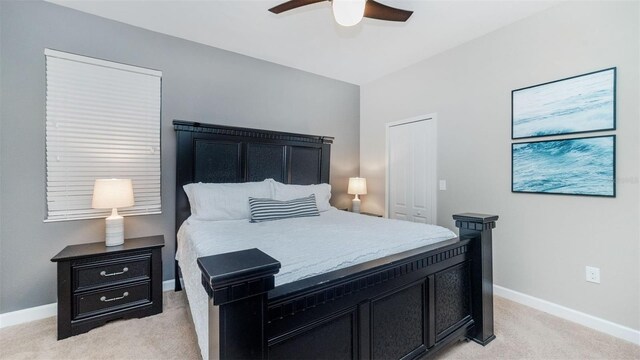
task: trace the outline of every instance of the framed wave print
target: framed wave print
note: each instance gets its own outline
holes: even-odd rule
[[[515,143],[512,144],[512,192],[599,196],[608,197],[615,197],[615,135]]]
[[[606,69],[555,81],[523,88],[512,91],[512,139],[517,139],[610,130],[615,130],[616,122],[616,67]]]

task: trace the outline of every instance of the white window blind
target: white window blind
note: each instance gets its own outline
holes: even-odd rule
[[[96,178],[131,178],[133,183],[135,203],[133,207],[118,210],[123,216],[161,213],[160,117],[161,105],[161,72],[52,50],[45,48],[46,66],[46,169],[47,221],[84,219],[109,216],[110,210],[91,208],[93,185]]]

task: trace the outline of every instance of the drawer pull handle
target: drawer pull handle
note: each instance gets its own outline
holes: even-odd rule
[[[124,267],[121,272],[108,273],[108,275],[104,270],[100,272],[100,275],[104,277],[114,276],[116,275],[120,275],[125,273],[129,270],[128,267]]]
[[[108,299],[104,296],[103,295],[100,299],[100,301],[105,302],[109,302],[123,299],[129,295],[129,293],[125,291],[121,297],[117,297]]]

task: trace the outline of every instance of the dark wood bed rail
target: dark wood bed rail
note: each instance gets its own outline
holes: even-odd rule
[[[279,270],[281,263],[257,249],[252,249],[198,259],[203,285],[209,295],[210,359],[347,358],[406,358],[429,357],[452,342],[466,337],[484,345],[493,340],[493,296],[491,263],[492,231],[498,216],[466,213],[453,216],[460,231],[460,238],[390,256],[274,288],[274,276]],[[423,328],[411,335],[421,337],[419,343],[399,342],[389,345],[390,335],[384,326],[399,332],[411,330],[420,320],[412,322],[411,316],[421,317]],[[402,307],[409,307],[410,316],[404,315]],[[377,311],[398,316],[375,315]],[[413,305],[419,298],[423,305]]]

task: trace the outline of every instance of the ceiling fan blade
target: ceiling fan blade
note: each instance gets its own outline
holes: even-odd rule
[[[290,10],[300,7],[328,0],[290,0],[274,7],[269,9],[270,12],[277,14]]]
[[[365,7],[364,16],[365,17],[382,20],[391,21],[405,22],[412,15],[413,11],[404,10],[396,8],[391,7],[377,2],[372,0],[368,0]]]

